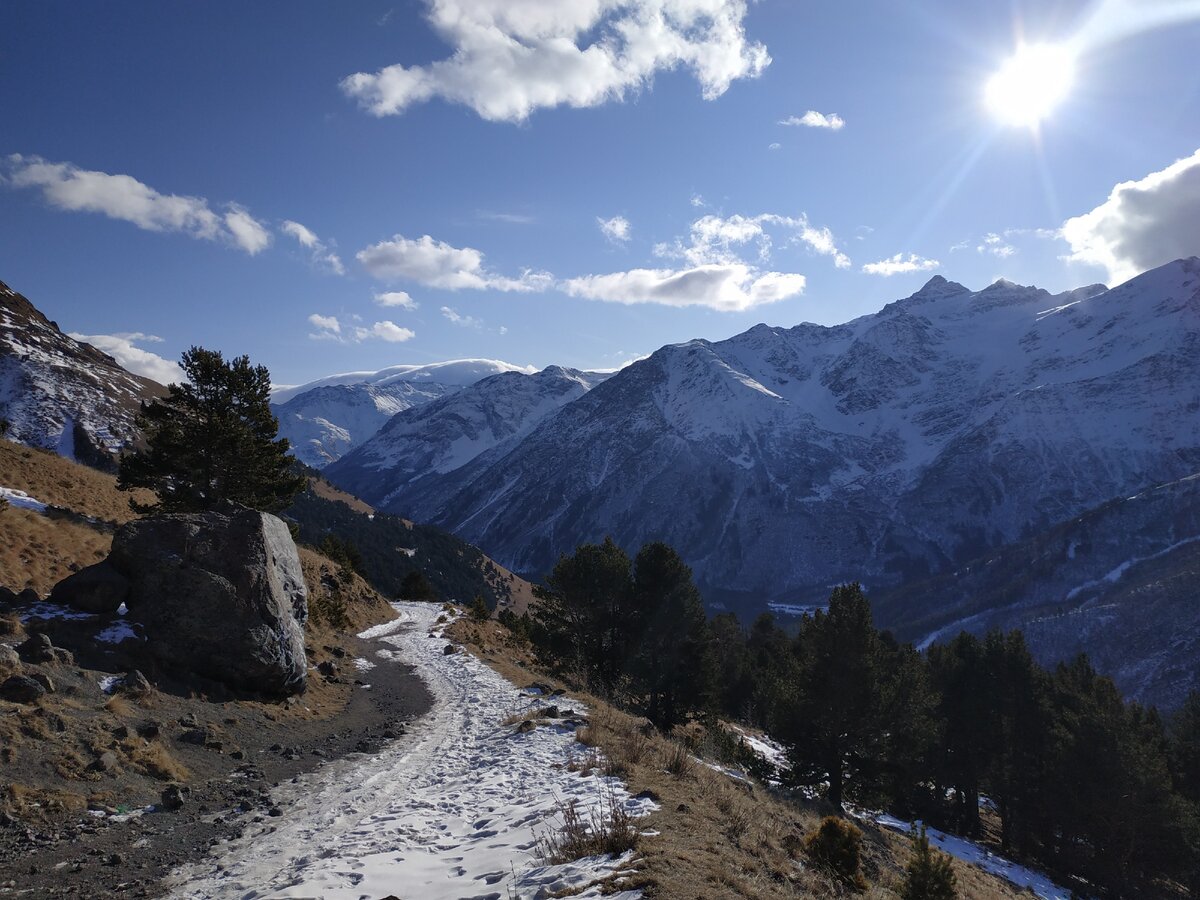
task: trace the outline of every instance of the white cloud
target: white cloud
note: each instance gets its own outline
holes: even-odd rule
[[[90,344],[113,357],[120,366],[133,373],[153,380],[161,384],[182,383],[185,379],[184,373],[178,364],[159,355],[136,346],[135,343],[159,343],[163,340],[156,335],[134,332],[105,335],[86,335],[72,332],[69,336],[77,340]]]
[[[503,222],[509,224],[518,224],[523,225],[534,224],[537,220],[533,215],[483,210],[479,210],[476,214],[478,218],[485,220]]]
[[[7,181],[12,187],[40,189],[46,202],[62,210],[100,213],[114,219],[128,222],[148,231],[183,233],[198,239],[225,241],[254,256],[270,244],[271,236],[265,225],[252,217],[247,210],[236,204],[228,204],[226,213],[216,213],[205,198],[180,195],[163,194],[130,176],[85,170],[70,163],[52,163],[38,157],[13,154],[6,158]]]
[[[315,340],[341,340],[341,326],[336,316],[324,316],[315,313],[308,316],[308,322],[317,330],[309,334],[309,338]]]
[[[450,307],[443,306],[440,311],[443,316],[454,325],[462,327],[481,328],[484,323],[480,319],[470,316],[465,316],[460,314]]]
[[[701,208],[707,205],[707,204],[702,195],[697,193],[692,195],[690,199],[690,205],[695,208]]]
[[[707,215],[691,223],[688,244],[678,239],[672,243],[658,243],[653,250],[661,257],[682,259],[694,266],[709,264],[730,264],[743,261],[737,248],[754,243],[760,262],[769,259],[772,248],[772,239],[769,229],[775,229],[787,234],[787,243],[804,245],[814,252],[832,257],[837,268],[848,268],[851,264],[850,259],[837,248],[836,240],[829,228],[813,226],[803,214],[793,217],[765,213],[751,217],[736,215],[726,217]]]
[[[627,242],[631,236],[631,224],[625,217],[617,215],[607,220],[597,216],[596,221],[603,235],[612,242]]]
[[[317,330],[308,336],[315,340],[332,340],[340,343],[357,342],[372,339],[379,339],[389,342],[403,342],[415,337],[415,332],[410,329],[399,326],[388,320],[375,322],[370,327],[357,326],[344,330],[341,323],[336,316],[325,316],[318,314],[312,314],[307,319]],[[357,316],[353,316],[355,322],[361,319]]]
[[[681,270],[655,269],[640,269],[603,275],[592,275],[566,280],[559,285],[570,296],[626,304],[652,303],[675,307],[703,306],[720,311],[741,311],[757,306],[779,301],[802,293],[807,282],[804,275],[773,272],[761,273],[748,265],[739,264],[707,264]]]
[[[334,274],[341,275],[345,273],[344,266],[338,254],[317,237],[314,232],[302,224],[291,220],[285,220],[281,226],[281,230],[289,236],[294,238],[302,247],[311,251],[313,265],[326,268]]]
[[[985,235],[981,243],[976,246],[976,252],[981,253],[987,253],[1002,258],[1008,258],[1016,253],[1017,249],[1006,241],[1001,235],[993,232]]]
[[[414,311],[418,308],[418,304],[406,291],[392,291],[390,292],[378,293],[374,295],[374,299],[377,304],[384,307],[397,307],[409,311]]]
[[[359,327],[355,329],[355,340],[360,341],[372,338],[377,338],[387,342],[397,343],[407,341],[415,337],[415,332],[410,329],[398,326],[394,322],[386,320],[376,322],[369,328]]]
[[[793,115],[779,121],[779,125],[792,126],[799,126],[828,129],[836,131],[842,129],[845,125],[845,120],[836,113],[824,114],[813,110],[809,110],[799,117]]]
[[[781,149],[782,145],[778,142],[773,142],[768,145],[768,150],[775,151]]]
[[[1110,283],[1119,284],[1149,269],[1181,257],[1200,255],[1200,149],[1194,154],[1137,181],[1128,181],[1116,185],[1105,202],[1086,214],[1070,219],[1062,226],[1061,235],[1070,245],[1072,252],[1068,260],[1102,266],[1107,270]]]
[[[549,273],[526,270],[517,279],[500,276],[485,269],[481,252],[472,248],[457,248],[426,235],[414,240],[396,234],[391,240],[379,242],[359,252],[357,258],[373,277],[384,280],[408,279],[428,287],[452,290],[467,289],[527,292],[543,291],[553,285],[553,278]]]
[[[910,253],[906,259],[903,254],[899,253],[890,258],[876,262],[866,264],[861,268],[864,273],[889,277],[895,275],[934,270],[940,266],[940,261],[920,257]]]
[[[271,235],[264,225],[256,220],[243,208],[233,204],[229,211],[224,216],[224,221],[238,246],[250,255],[256,255],[271,244]]]
[[[716,99],[737,79],[761,75],[771,60],[764,45],[746,40],[743,24],[747,9],[746,0],[583,0],[551,3],[544,0],[430,0],[429,22],[453,50],[452,55],[424,66],[392,65],[373,73],[361,72],[342,79],[341,90],[375,116],[399,114],[412,105],[438,97],[473,108],[484,120],[521,122],[536,110],[561,106],[590,107],[622,98],[649,85],[655,73],[681,67],[689,69],[700,85],[704,99]]]

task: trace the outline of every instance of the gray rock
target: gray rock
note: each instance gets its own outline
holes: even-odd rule
[[[6,679],[0,686],[0,698],[14,703],[32,704],[42,697],[46,692],[42,684],[30,677],[23,675],[13,675]]]
[[[126,604],[143,626],[149,652],[165,666],[176,671],[199,674],[234,688],[278,696],[304,690],[307,670],[302,628],[307,616],[307,595],[298,554],[286,525],[277,516],[229,506],[219,511],[149,517],[123,525],[115,535],[109,563],[131,583]]]
[[[116,686],[117,691],[137,696],[142,696],[151,692],[154,689],[148,680],[141,671],[135,669],[127,673]]]
[[[21,661],[16,650],[6,644],[0,644],[0,673],[12,673],[20,671],[22,667]]]
[[[173,784],[165,788],[161,793],[161,805],[163,809],[170,811],[175,811],[181,808],[184,804],[186,799],[186,795],[191,792],[188,788]]]
[[[16,648],[17,652],[22,660],[31,663],[40,663],[51,662],[55,660],[54,649],[49,636],[43,633],[34,633]]]
[[[78,571],[55,585],[49,598],[51,602],[62,604],[85,612],[96,613],[115,613],[129,593],[129,581],[107,562],[103,561]]]
[[[39,671],[33,671],[29,676],[40,684],[44,689],[46,693],[56,693],[56,686],[50,676],[43,672]]]

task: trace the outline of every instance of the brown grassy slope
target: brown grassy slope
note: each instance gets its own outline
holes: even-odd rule
[[[40,501],[108,522],[123,523],[135,517],[128,504],[131,497],[142,503],[153,502],[153,495],[147,491],[122,492],[117,490],[115,477],[83,466],[44,450],[34,449],[0,438],[0,485],[21,490]]]
[[[810,866],[799,846],[825,812],[816,804],[790,799],[760,784],[747,785],[696,761],[687,745],[650,729],[645,720],[628,714],[595,697],[571,689],[571,695],[590,707],[589,725],[580,731],[579,777],[589,777],[596,772],[620,776],[633,794],[648,790],[657,795],[660,810],[636,822],[640,831],[660,833],[639,838],[631,870],[614,879],[614,887],[641,887],[647,897],[692,900],[699,898],[743,898],[860,897],[866,900],[896,900],[910,851],[907,839],[874,826],[864,826],[864,874],[869,886],[863,893],[852,892]],[[567,689],[535,665],[526,648],[494,621],[479,624],[463,617],[446,632],[514,684],[525,685],[534,680]],[[1010,900],[1027,895],[977,868],[955,861],[960,897],[972,900]]]
[[[309,477],[309,484],[314,493],[323,499],[340,502],[357,512],[364,514],[372,514],[375,510],[363,500],[336,487],[322,477]]]

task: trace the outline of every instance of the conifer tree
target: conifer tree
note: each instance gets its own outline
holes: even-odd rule
[[[925,826],[921,825],[913,834],[912,858],[906,867],[904,880],[900,890],[901,900],[954,900],[957,896],[956,879],[949,856],[930,847]]]
[[[794,687],[778,706],[776,736],[788,747],[793,777],[799,784],[828,784],[827,799],[841,811],[847,785],[852,785],[881,758],[884,734],[880,724],[880,641],[873,624],[869,604],[858,583],[836,587],[831,594],[828,610],[804,617],[796,643],[798,672]]]
[[[691,713],[707,708],[711,698],[714,659],[702,599],[692,579],[691,570],[672,548],[663,543],[649,543],[642,547],[634,561],[631,610],[632,650],[629,666],[633,692],[646,698],[646,715],[659,729],[668,730]]]
[[[287,440],[277,438],[278,422],[269,407],[270,375],[264,366],[252,366],[246,355],[226,362],[220,352],[192,346],[180,359],[187,381],[169,386],[167,396],[144,405],[137,419],[148,444],[143,451],[122,457],[117,482],[120,489],[148,488],[158,496],[158,506],[130,504],[140,512],[158,510],[169,512],[210,510],[225,500],[260,510],[276,511],[286,506],[305,485],[303,476],[293,474]]]
[[[570,556],[562,555],[546,581],[547,589],[539,593],[540,602],[536,611],[534,626],[535,640],[548,662],[575,672],[591,681],[597,689],[612,694],[616,689],[628,660],[631,610],[631,563],[624,551],[609,537],[601,544],[583,544]]]

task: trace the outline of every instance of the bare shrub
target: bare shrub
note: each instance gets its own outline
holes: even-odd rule
[[[561,864],[585,857],[600,855],[618,856],[636,847],[639,833],[630,816],[611,791],[601,795],[599,804],[586,814],[580,812],[574,799],[559,803],[555,814],[563,823],[560,829],[550,831],[538,837],[535,853],[546,864]]]

